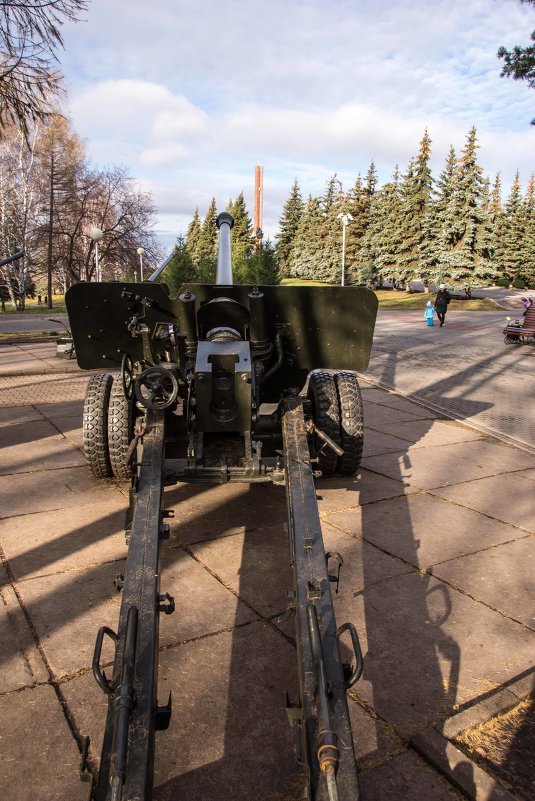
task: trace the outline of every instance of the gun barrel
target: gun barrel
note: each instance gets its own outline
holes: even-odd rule
[[[173,258],[175,254],[175,250],[173,250],[160,264],[156,269],[152,275],[147,279],[150,282],[155,282],[156,280],[166,268]]]
[[[233,217],[228,212],[224,212],[217,216],[216,224],[219,230],[219,239],[217,260],[216,285],[233,285],[233,276],[231,246],[231,236],[230,231],[234,223]]]
[[[24,256],[24,250],[20,250],[5,259],[0,260],[0,266],[4,266]]]

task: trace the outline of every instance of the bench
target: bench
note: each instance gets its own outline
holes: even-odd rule
[[[508,325],[503,330],[505,344],[524,344],[535,340],[535,306],[531,306],[526,312],[521,325]]]

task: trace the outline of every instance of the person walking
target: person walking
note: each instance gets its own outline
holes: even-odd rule
[[[533,305],[533,298],[531,297],[526,297],[528,298],[521,297],[521,300],[524,306],[524,310],[523,315],[525,316],[528,309],[530,309]]]
[[[434,326],[434,319],[435,309],[431,301],[428,301],[424,312],[424,316],[427,322],[427,326]]]
[[[441,328],[444,324],[448,305],[451,299],[451,295],[447,290],[445,284],[440,284],[438,292],[435,299],[435,308],[440,324]]]

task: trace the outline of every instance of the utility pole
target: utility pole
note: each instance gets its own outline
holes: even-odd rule
[[[257,165],[255,168],[255,183],[254,206],[254,235],[256,239],[256,248],[261,246],[263,235],[262,227],[263,217],[263,166]]]

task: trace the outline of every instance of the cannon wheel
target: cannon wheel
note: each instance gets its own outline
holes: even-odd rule
[[[110,395],[108,417],[108,447],[112,474],[118,478],[130,478],[131,474],[130,466],[126,462],[126,455],[131,441],[134,435],[134,401],[131,393],[129,398],[125,393],[123,375],[118,375],[113,380]]]
[[[340,443],[345,453],[339,458],[337,472],[344,475],[353,475],[358,469],[361,463],[363,448],[364,435],[362,398],[357,378],[353,373],[345,372],[337,372],[334,377],[338,394],[340,421]]]
[[[108,446],[108,410],[113,377],[107,373],[97,373],[90,377],[86,392],[83,414],[83,441],[84,453],[89,470],[95,478],[104,478],[112,475],[112,469],[110,461]]]
[[[314,421],[318,428],[326,434],[339,445],[341,441],[340,432],[340,409],[337,388],[333,374],[319,370],[315,370],[310,373],[308,386],[307,397],[312,401],[312,413]],[[318,458],[318,466],[324,476],[332,475],[336,471],[338,459],[336,453],[319,439],[315,438],[316,451]]]

